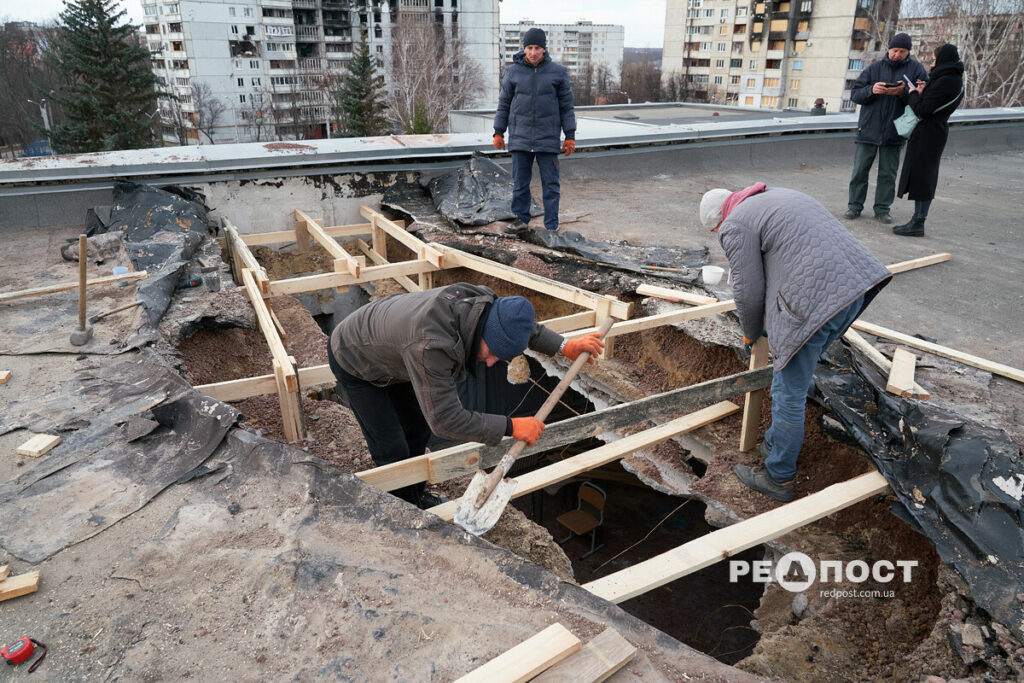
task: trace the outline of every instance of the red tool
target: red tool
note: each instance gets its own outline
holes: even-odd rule
[[[46,657],[47,647],[44,643],[28,637],[23,637],[0,650],[0,656],[5,660],[8,665],[17,665],[26,661],[34,654],[36,645],[42,650],[42,654],[39,659],[30,666],[28,672],[33,673]]]

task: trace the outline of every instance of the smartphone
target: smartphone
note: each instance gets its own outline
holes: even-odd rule
[[[907,85],[910,89],[916,89],[916,84],[912,82],[906,74],[905,75],[904,73],[903,78]]]
[[[887,88],[893,88],[898,87],[902,84],[898,82],[891,82],[893,83],[885,82],[887,83],[883,83],[883,86]]]

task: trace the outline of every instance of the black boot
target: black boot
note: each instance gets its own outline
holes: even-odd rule
[[[892,229],[894,234],[904,236],[923,236],[925,223],[924,219],[912,218],[909,222],[902,225],[896,226]]]

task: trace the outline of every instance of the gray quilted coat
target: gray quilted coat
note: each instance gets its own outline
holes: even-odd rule
[[[504,134],[507,127],[509,131],[507,147],[509,151],[559,153],[561,148],[561,131],[565,132],[566,139],[575,139],[576,123],[569,73],[565,67],[552,61],[547,53],[535,68],[526,61],[524,53],[520,52],[516,54],[503,79],[493,126],[496,134]]]
[[[743,334],[753,340],[766,330],[776,371],[782,369],[820,327],[863,294],[865,307],[891,278],[889,271],[818,202],[804,193],[784,188],[769,188],[764,192],[751,196],[738,205],[721,225],[718,234],[732,271],[733,291]]]

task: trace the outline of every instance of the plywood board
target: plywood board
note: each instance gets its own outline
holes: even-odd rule
[[[636,655],[637,649],[612,628],[608,628],[593,639],[583,645],[581,649],[543,672],[532,680],[532,683],[597,683],[605,680],[628,663]]]
[[[897,348],[894,353],[893,359],[888,377],[886,391],[902,397],[909,397],[913,395],[916,356],[912,353],[901,348]]]
[[[524,641],[466,675],[458,679],[456,683],[517,683],[527,681],[551,666],[579,650],[581,646],[580,640],[559,623],[555,623],[534,636]]]
[[[55,447],[60,443],[61,437],[57,435],[41,434],[37,434],[16,448],[16,454],[34,457],[39,457]]]

